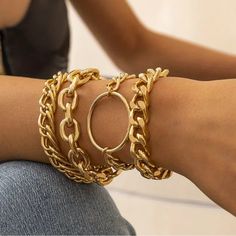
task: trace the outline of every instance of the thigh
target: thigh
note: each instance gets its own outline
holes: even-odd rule
[[[114,202],[105,188],[94,184],[79,184],[69,179],[50,165],[31,161],[10,161],[0,163],[0,234],[7,234],[70,234],[76,235],[85,234],[112,234],[135,235],[133,227],[121,215]]]

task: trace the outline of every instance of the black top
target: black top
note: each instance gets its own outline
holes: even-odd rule
[[[31,0],[30,5],[22,21],[14,27],[4,29],[0,31],[2,47],[3,61],[4,68],[7,75],[14,75],[38,78],[48,78],[59,71],[66,71],[68,63],[69,39],[70,38],[68,21],[67,10],[64,0]]]

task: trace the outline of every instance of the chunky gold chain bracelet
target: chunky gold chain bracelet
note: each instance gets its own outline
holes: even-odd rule
[[[71,163],[76,167],[85,178],[94,180],[92,181],[101,185],[105,185],[111,182],[113,178],[117,176],[121,173],[121,169],[116,169],[111,166],[107,165],[100,165],[92,166],[90,162],[90,158],[86,151],[80,147],[78,142],[80,134],[80,126],[78,121],[72,117],[73,110],[75,110],[77,106],[78,96],[76,89],[77,89],[92,80],[98,80],[102,79],[97,69],[88,69],[84,70],[77,70],[73,71],[68,75],[68,79],[71,83],[69,87],[64,89],[59,92],[58,99],[58,104],[61,109],[65,112],[65,118],[61,121],[60,126],[60,135],[63,140],[69,144],[70,149],[68,153],[68,158]],[[65,127],[74,127],[74,132],[66,136]],[[67,96],[67,101],[65,105],[64,98]]]
[[[70,73],[64,73],[58,72],[58,74],[53,76],[53,79],[46,80],[42,95],[39,101],[40,108],[40,112],[38,120],[39,130],[41,137],[41,144],[46,154],[49,158],[50,163],[58,170],[63,173],[69,178],[76,182],[91,183],[95,182],[101,185],[105,185],[111,182],[114,177],[121,173],[121,170],[116,170],[108,166],[102,166],[100,165],[91,167],[90,160],[86,153],[73,141],[79,138],[79,124],[72,118],[71,113],[75,108],[77,104],[77,95],[74,91],[76,86],[80,86],[92,79],[96,80],[101,78],[98,71],[94,69],[88,69],[81,71],[77,70]],[[68,141],[71,148],[67,157],[63,155],[55,133],[55,114],[57,107],[57,98],[61,108],[66,110],[65,117],[60,126],[60,133],[66,141]],[[68,81],[72,81],[71,86],[67,89],[61,90],[66,95],[58,94],[63,84]],[[71,127],[72,124],[75,130],[74,134],[66,135],[64,130],[65,126]],[[72,99],[71,105],[63,104],[63,100],[64,96],[68,99]],[[83,74],[83,80],[79,79],[79,74]]]
[[[151,162],[150,158],[151,154],[148,147],[149,132],[147,127],[149,119],[148,111],[149,103],[149,93],[151,92],[153,85],[159,78],[167,76],[168,70],[161,71],[161,68],[154,69],[148,69],[146,73],[139,74],[139,79],[132,88],[135,94],[131,101],[127,102],[126,98],[118,92],[121,83],[126,80],[137,78],[135,75],[129,75],[126,73],[122,73],[118,76],[114,77],[106,84],[107,91],[102,93],[95,98],[90,107],[87,119],[87,129],[90,141],[100,151],[105,159],[105,165],[91,165],[90,158],[86,151],[81,148],[79,144],[80,130],[80,124],[73,116],[74,109],[77,109],[79,97],[76,90],[87,83],[92,80],[101,80],[106,78],[101,77],[98,70],[93,68],[84,70],[75,70],[69,73],[58,72],[53,78],[46,81],[41,97],[39,101],[40,107],[40,112],[38,120],[39,130],[41,137],[41,144],[52,165],[69,178],[77,182],[90,183],[96,183],[101,185],[105,185],[109,183],[124,170],[129,170],[135,167],[141,174],[144,178],[161,179],[170,177],[172,172],[161,167],[157,167]],[[91,128],[91,120],[94,109],[98,101],[105,96],[114,96],[120,99],[126,107],[129,119],[126,134],[121,143],[115,147],[101,147],[94,139]],[[55,114],[58,107],[66,114],[60,123],[59,131],[62,140],[68,143],[70,149],[66,157],[62,152],[56,137]],[[127,142],[130,142],[130,153],[134,160],[134,164],[123,163],[119,158],[113,155],[114,152],[121,150]],[[62,84],[69,81],[69,86],[61,90]],[[66,132],[66,128],[74,129],[70,133]]]
[[[57,95],[62,85],[67,79],[68,74],[64,73],[58,72],[58,74],[53,76],[53,78],[46,81],[39,102],[40,108],[40,112],[38,120],[39,131],[41,135],[41,144],[43,148],[45,153],[49,158],[50,163],[58,170],[63,173],[69,178],[77,182],[91,183],[94,179],[84,177],[78,169],[69,161],[67,157],[63,155],[57,139],[55,133],[55,114],[57,106]]]
[[[149,179],[153,179],[157,180],[167,178],[171,176],[172,172],[161,167],[156,167],[150,160],[150,152],[148,146],[149,133],[147,125],[148,125],[149,119],[148,109],[149,105],[149,93],[151,92],[153,85],[159,78],[167,76],[169,71],[167,70],[162,71],[161,68],[156,68],[156,70],[148,69],[146,73],[139,74],[139,80],[137,81],[132,89],[135,94],[130,103],[131,110],[130,117],[130,124],[131,126],[129,134],[129,138],[131,143],[130,148],[130,155],[134,158],[134,162],[136,169],[140,172],[142,176]]]

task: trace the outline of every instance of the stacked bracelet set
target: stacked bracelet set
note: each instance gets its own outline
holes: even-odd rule
[[[101,153],[104,158],[106,164],[102,165],[92,165],[88,154],[79,143],[81,133],[80,128],[80,124],[73,115],[75,109],[79,109],[78,103],[79,99],[77,91],[80,87],[92,80],[104,80],[97,69],[75,70],[69,73],[64,73],[60,72],[51,79],[47,80],[43,89],[42,95],[39,101],[40,107],[40,112],[38,120],[39,130],[41,137],[41,144],[52,165],[61,172],[62,172],[69,178],[77,182],[90,183],[97,183],[101,185],[105,185],[109,183],[124,170],[129,170],[136,168],[141,174],[145,178],[158,180],[170,177],[172,172],[161,167],[156,167],[150,160],[150,151],[148,145],[149,132],[148,128],[149,114],[148,110],[149,104],[149,95],[155,82],[160,78],[168,76],[168,70],[161,70],[161,68],[149,69],[144,73],[139,74],[138,79],[132,88],[134,95],[129,103],[124,96],[118,92],[120,85],[123,81],[136,78],[136,76],[123,73],[107,81],[106,91],[96,97],[90,107],[87,118],[87,129],[90,141]],[[113,148],[105,147],[101,147],[94,139],[91,127],[91,120],[94,109],[98,101],[104,97],[110,96],[114,96],[120,99],[126,107],[129,120],[126,135],[120,144]],[[68,144],[69,150],[66,154],[62,153],[56,134],[55,119],[55,114],[57,109],[64,112],[64,118],[61,120],[59,129],[62,140]],[[122,149],[126,143],[130,143],[130,154],[133,159],[133,164],[124,163],[117,157],[112,154]],[[67,135],[65,131],[66,128],[72,128],[73,132]],[[67,88],[62,88],[62,85],[68,81],[69,85]]]

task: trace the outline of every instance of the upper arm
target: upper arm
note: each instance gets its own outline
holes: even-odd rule
[[[20,22],[23,18],[29,6],[31,0],[0,0],[0,29],[13,26]]]
[[[119,59],[133,52],[137,47],[137,43],[140,39],[143,34],[144,28],[128,4],[125,0],[83,0],[71,0],[73,5],[88,27],[109,55],[115,62],[119,64]]]

